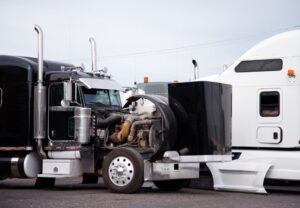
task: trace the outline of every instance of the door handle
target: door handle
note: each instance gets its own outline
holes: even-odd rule
[[[278,132],[274,132],[273,135],[273,139],[276,140],[278,139]]]

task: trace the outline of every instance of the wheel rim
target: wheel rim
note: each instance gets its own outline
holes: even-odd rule
[[[129,184],[132,181],[134,173],[134,168],[132,163],[128,158],[123,156],[119,156],[112,160],[109,166],[109,177],[112,183],[118,186],[125,186]]]

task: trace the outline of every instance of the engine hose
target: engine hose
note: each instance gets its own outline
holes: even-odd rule
[[[113,114],[115,115],[112,115],[104,119],[103,119],[99,117],[97,117],[96,122],[96,126],[99,128],[106,128],[111,125],[115,123],[120,123],[122,118],[120,115],[119,115]]]

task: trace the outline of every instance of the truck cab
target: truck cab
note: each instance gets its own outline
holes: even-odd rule
[[[267,193],[263,185],[265,179],[275,181],[300,181],[300,167],[298,161],[300,157],[299,124],[299,94],[300,86],[299,77],[300,55],[300,29],[280,33],[259,43],[249,50],[239,58],[223,72],[219,75],[201,79],[206,81],[211,80],[232,85],[232,143],[234,158],[235,160],[229,163],[212,165],[211,168],[215,175],[226,172],[226,174],[220,174],[215,185],[216,189],[247,191],[263,193]]]
[[[96,182],[99,176],[103,177],[104,182],[111,191],[125,193],[133,193],[139,190],[144,181],[152,181],[162,190],[177,190],[183,187],[187,179],[199,178],[200,162],[214,161],[218,162],[231,160],[230,128],[231,118],[231,85],[210,82],[188,83],[173,83],[168,86],[169,98],[157,95],[135,95],[127,99],[127,103],[122,107],[120,96],[121,87],[107,75],[106,70],[97,70],[95,44],[94,40],[90,39],[92,47],[92,71],[87,71],[69,64],[43,60],[43,34],[41,28],[36,25],[35,29],[38,34],[38,58],[0,55],[0,178],[37,178],[37,186],[54,185],[55,178],[83,177],[86,182]]]

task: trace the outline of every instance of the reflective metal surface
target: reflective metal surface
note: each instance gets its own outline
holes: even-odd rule
[[[90,142],[90,132],[91,114],[91,110],[90,108],[86,108],[76,107],[74,113],[75,126],[74,129],[74,136],[75,140],[81,144],[86,144]]]
[[[45,139],[46,137],[46,87],[40,84],[36,86],[35,85],[34,92],[34,138],[37,139]]]
[[[37,177],[38,174],[41,173],[42,169],[42,163],[41,159],[37,153],[36,152],[32,152],[28,154],[27,154],[24,160],[24,164],[23,164],[25,176],[29,178],[33,178]]]
[[[43,80],[43,33],[42,29],[38,25],[34,25],[34,29],[35,29],[38,35],[38,82],[42,82]]]
[[[123,186],[127,185],[132,181],[134,173],[134,168],[132,163],[127,157],[121,156],[120,157],[116,157],[110,164],[109,169],[109,177],[112,183],[113,183],[118,186]]]
[[[148,161],[144,161],[144,180],[147,181],[158,181],[162,180],[183,179],[188,179],[199,178],[200,168],[200,163],[185,163],[163,162],[158,162],[152,163]]]
[[[43,32],[41,28],[37,25],[35,25],[34,29],[35,29],[38,35],[38,77],[37,84],[34,89],[34,130],[33,134],[35,139],[45,139],[46,137],[46,87],[43,86],[43,55]]]
[[[96,43],[94,39],[95,38],[90,37],[89,40],[91,45],[91,49],[92,63],[92,71],[95,71],[93,72],[97,71],[97,52]]]
[[[85,78],[79,78],[79,80],[86,88],[91,89],[103,89],[114,90],[123,91],[123,89],[118,83],[113,80],[107,79],[103,79]]]
[[[11,164],[10,169],[11,167],[11,173],[12,177],[20,177],[20,172],[18,166],[19,158],[17,157],[12,157],[11,160]]]

